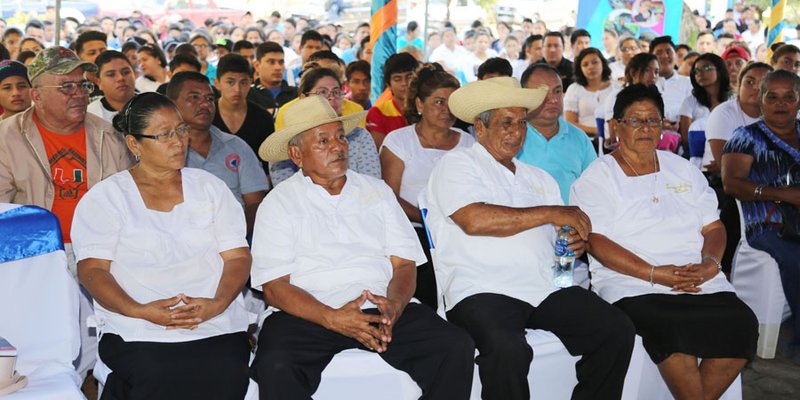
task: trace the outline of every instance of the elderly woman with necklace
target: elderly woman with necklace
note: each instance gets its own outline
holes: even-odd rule
[[[438,64],[427,64],[417,71],[411,83],[404,113],[411,125],[390,132],[381,146],[380,154],[382,174],[383,179],[394,191],[401,206],[415,228],[429,261],[431,258],[427,235],[421,224],[422,220],[417,201],[418,196],[427,186],[428,180],[435,164],[446,152],[459,148],[471,147],[475,141],[472,136],[463,131],[452,127],[456,120],[448,106],[448,98],[460,85],[456,78],[442,69]],[[422,302],[436,308],[436,289],[432,264],[428,262],[418,268],[416,298]]]
[[[689,162],[674,154],[655,150],[663,120],[664,102],[655,86],[630,85],[617,95],[612,122],[619,134],[620,144],[618,150],[593,162],[572,186],[570,202],[580,207],[591,218],[593,230],[589,237],[593,289],[603,298],[626,312],[634,324],[652,361],[656,364],[674,397],[680,399],[720,398],[755,352],[757,334],[757,321],[752,311],[738,298],[720,270],[719,262],[725,247],[725,230],[718,217],[716,197],[701,172]]]

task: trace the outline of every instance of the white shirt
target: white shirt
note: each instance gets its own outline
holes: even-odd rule
[[[556,181],[543,170],[512,159],[517,171],[513,173],[494,159],[481,144],[475,143],[472,147],[449,152],[440,161],[433,170],[427,189],[428,214],[426,220],[435,244],[437,283],[441,284],[448,311],[464,298],[481,293],[495,293],[510,296],[537,306],[556,289],[552,282],[552,268],[554,257],[555,228],[550,223],[507,237],[472,236],[465,233],[451,218],[452,214],[471,203],[482,203],[519,208],[546,205],[563,205]]]
[[[251,281],[254,288],[260,289],[263,284],[289,274],[292,284],[306,291],[328,307],[337,308],[358,297],[364,289],[385,297],[393,271],[390,255],[413,261],[417,266],[427,261],[417,236],[391,189],[381,180],[348,170],[346,174],[347,179],[340,194],[335,197],[305,176],[300,170],[272,190],[265,198],[258,209],[253,236]],[[375,307],[368,301],[363,308]],[[277,309],[271,306],[268,313]]]
[[[112,123],[114,117],[119,113],[116,111],[111,111],[104,107],[102,103],[102,99],[97,99],[88,105],[87,111],[101,118],[110,123]]]
[[[91,258],[111,260],[111,273],[122,289],[134,300],[142,304],[175,296],[182,293],[192,297],[214,298],[224,267],[220,252],[247,246],[245,217],[241,207],[223,182],[205,171],[185,167],[181,171],[184,201],[168,212],[155,211],[147,208],[129,171],[122,171],[96,184],[82,199],[76,208],[71,232],[76,260]],[[95,312],[101,332],[118,334],[126,341],[183,342],[236,332],[246,331],[249,321],[242,296],[238,295],[223,313],[201,324],[194,330],[179,329],[170,330],[142,319],[127,317],[108,310],[95,301]]]
[[[612,85],[613,89],[607,93],[602,101],[601,106],[597,107],[595,113],[595,118],[601,118],[605,121],[604,124],[604,129],[605,137],[608,137],[609,128],[608,121],[613,119],[613,110],[616,100],[618,93],[622,90],[623,86],[621,85]]]
[[[451,50],[444,44],[442,44],[435,49],[434,49],[429,58],[429,62],[438,62],[444,65],[447,70],[455,72],[461,65],[462,59],[471,53],[463,47],[459,45],[455,45],[453,50]]]
[[[484,60],[479,59],[474,53],[469,52],[464,56],[462,58],[459,68],[468,82],[477,81],[478,69],[484,62],[490,58],[498,56],[496,51],[487,48],[486,53],[487,58]]]
[[[657,151],[660,168],[659,172],[642,176],[627,177],[612,155],[606,155],[593,162],[571,188],[570,203],[579,206],[591,219],[593,232],[607,237],[652,265],[672,265],[681,266],[702,261],[703,238],[701,231],[704,226],[718,220],[716,194],[709,187],[706,179],[698,169],[686,160],[669,152]],[[648,281],[619,273],[602,265],[597,259],[590,257],[593,290],[611,304],[623,298],[649,294],[681,294],[671,291],[670,287],[659,285],[651,286]],[[700,294],[708,294],[723,291],[734,291],[722,272],[702,285]],[[658,197],[658,203],[653,202],[653,196]]]
[[[693,120],[709,117],[710,112],[709,108],[705,106],[700,104],[694,95],[690,94],[683,101],[680,107],[679,112],[679,117],[684,116],[688,117]]]
[[[610,66],[611,72],[611,79],[617,81],[624,79],[625,75],[625,70],[626,66],[622,64],[622,60],[618,60],[608,65]]]
[[[619,86],[616,82],[612,82],[607,88],[593,92],[588,90],[583,86],[577,83],[573,84],[568,87],[564,96],[564,112],[570,111],[577,113],[579,118],[579,124],[590,126],[596,126],[595,117],[595,111],[604,99],[610,95],[619,91],[620,89],[614,86]]]
[[[691,94],[692,88],[691,82],[689,77],[681,75],[675,72],[668,80],[660,76],[656,79],[656,85],[663,98],[665,109],[665,118],[670,121],[675,122],[679,122],[679,110],[685,98]]]
[[[706,165],[713,160],[713,155],[710,148],[709,140],[715,139],[727,142],[732,136],[734,131],[741,126],[749,125],[759,120],[759,117],[753,118],[744,113],[741,108],[737,96],[735,96],[720,104],[710,113],[706,124],[705,135],[706,137],[705,150],[703,157],[703,165]]]
[[[139,76],[135,81],[135,86],[136,90],[140,93],[155,92],[162,83],[157,82],[150,79],[144,76]]]
[[[423,148],[414,124],[389,132],[381,147],[381,152],[386,148],[403,161],[404,165],[400,189],[400,197],[413,205],[417,205],[419,194],[426,188],[429,177],[435,165],[449,150],[444,150],[428,148]],[[469,147],[475,142],[474,138],[467,133],[455,128],[450,128],[460,134],[460,139],[454,149]]]
[[[516,60],[511,62],[512,66],[512,76],[521,82],[522,75],[527,68],[530,64],[528,60]]]

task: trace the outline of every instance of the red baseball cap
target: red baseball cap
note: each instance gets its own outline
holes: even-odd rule
[[[750,57],[746,50],[739,46],[730,46],[722,53],[721,57],[724,61],[736,57],[744,59],[745,61],[749,61]]]

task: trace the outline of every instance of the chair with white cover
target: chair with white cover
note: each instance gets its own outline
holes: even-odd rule
[[[732,262],[731,280],[738,296],[743,301],[754,311],[759,323],[759,336],[756,353],[760,357],[766,359],[774,358],[781,324],[790,314],[789,306],[784,293],[777,263],[768,253],[753,248],[748,244],[745,233],[746,227],[742,211],[741,201],[737,199],[736,202],[740,218],[741,232],[741,238]]]
[[[79,285],[69,273],[58,221],[56,217],[48,211],[34,206],[23,206],[1,203],[0,208],[0,305],[0,335],[17,348],[16,370],[28,379],[27,385],[18,391],[3,397],[4,400],[60,400],[85,399],[80,390],[81,381],[72,363],[78,357],[80,348],[79,327]]]

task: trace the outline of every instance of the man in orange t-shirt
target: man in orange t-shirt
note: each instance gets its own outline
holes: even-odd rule
[[[101,180],[132,165],[133,159],[122,138],[108,123],[97,116],[87,113],[87,107],[94,85],[83,76],[87,72],[97,72],[94,64],[81,61],[71,50],[54,45],[41,51],[28,68],[28,77],[32,85],[30,92],[34,106],[0,122],[0,202],[39,206],[50,210],[59,218],[70,270],[76,276],[75,259],[71,249],[70,230],[75,207],[87,190]],[[82,376],[92,367],[96,358],[97,338],[88,336],[86,317],[92,313],[91,300],[88,296],[80,296],[81,354],[76,363],[77,370]]]

